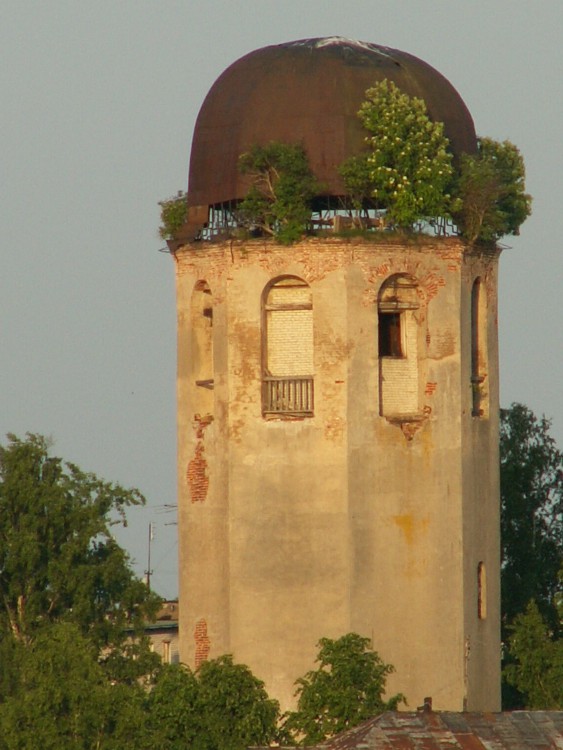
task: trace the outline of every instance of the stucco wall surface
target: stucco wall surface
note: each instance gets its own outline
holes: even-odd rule
[[[190,244],[175,254],[178,309],[178,460],[181,624],[181,659],[189,663],[226,652],[250,666],[285,708],[293,703],[293,681],[312,668],[318,639],[355,631],[372,639],[374,648],[396,668],[388,689],[405,693],[411,708],[431,695],[435,709],[499,710],[498,474],[498,381],[496,315],[496,252],[478,253],[456,239],[421,239],[402,242],[383,237],[380,242],[313,238],[288,248],[257,240]],[[295,276],[309,284],[312,299],[314,408],[311,415],[263,413],[263,378],[266,369],[264,292],[275,278]],[[378,348],[378,295],[383,283],[395,275],[407,276],[416,284],[417,308],[409,311],[414,327],[405,334],[405,357],[414,375],[402,404],[398,387],[392,404],[384,405],[386,381],[399,361],[382,363]],[[471,346],[471,288],[479,277],[487,294],[487,326],[480,345],[487,349],[486,416],[472,415]],[[487,568],[486,619],[478,619],[477,566],[481,561]]]

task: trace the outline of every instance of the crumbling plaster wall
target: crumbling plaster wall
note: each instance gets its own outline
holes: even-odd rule
[[[397,669],[388,687],[405,692],[412,707],[431,694],[436,708],[495,710],[499,679],[494,650],[498,648],[498,587],[489,583],[491,603],[485,628],[475,619],[475,560],[487,559],[489,579],[494,581],[498,549],[498,478],[493,467],[495,426],[471,417],[467,344],[467,295],[476,272],[487,276],[490,289],[496,289],[495,257],[476,257],[458,240],[431,240],[408,243],[312,239],[288,248],[258,241],[191,246],[176,253],[178,304],[178,378],[179,514],[182,660],[193,664],[205,622],[206,647],[211,658],[227,651],[252,668],[284,706],[291,705],[294,680],[312,667],[319,637],[336,637],[351,630],[372,637],[374,646]],[[308,282],[313,295],[315,408],[312,418],[263,418],[261,400],[262,292],[271,279],[290,273]],[[377,295],[383,281],[394,273],[409,274],[419,282],[419,414],[392,421],[380,415],[377,339]],[[214,377],[212,420],[198,412],[199,391],[190,376],[190,299],[196,284],[204,278],[213,294]],[[188,479],[189,465],[203,472],[204,499],[195,498]],[[491,327],[490,383],[496,382],[496,335]],[[493,688],[487,691],[481,684],[485,675]]]

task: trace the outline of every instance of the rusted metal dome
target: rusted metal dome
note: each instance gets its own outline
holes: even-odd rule
[[[224,71],[211,88],[201,108],[195,127],[190,162],[188,197],[191,224],[210,207],[243,198],[249,185],[238,169],[238,157],[253,144],[265,144],[271,141],[298,142],[304,144],[312,171],[325,186],[327,196],[343,195],[343,188],[336,168],[347,158],[362,151],[366,134],[356,114],[368,88],[385,79],[392,80],[402,91],[425,100],[430,118],[443,122],[454,154],[475,152],[476,136],[471,115],[458,93],[444,77],[428,64],[407,53],[373,44],[332,37],[308,39],[261,48],[241,58]]]

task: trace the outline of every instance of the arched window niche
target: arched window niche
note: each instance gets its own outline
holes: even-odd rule
[[[484,285],[479,276],[473,283],[471,294],[471,381],[472,403],[472,417],[488,417],[488,390],[486,382],[488,368],[487,355],[487,340],[486,293]]]
[[[191,299],[190,313],[191,311],[190,343],[189,356],[193,382],[196,387],[196,398],[195,411],[204,414],[213,414],[214,365],[213,360],[213,298],[211,290],[206,280],[200,280],[195,284]]]
[[[397,274],[387,279],[381,287],[378,296],[378,336],[380,415],[400,419],[416,418],[420,416],[419,371],[419,335],[418,312],[420,305],[420,299],[418,293],[418,283],[415,278],[407,274]]]
[[[273,280],[266,286],[262,299],[263,332],[262,341],[262,357],[263,375],[262,408],[264,416],[312,416],[314,411],[313,344],[313,310],[311,289],[304,280],[294,276],[284,276]]]

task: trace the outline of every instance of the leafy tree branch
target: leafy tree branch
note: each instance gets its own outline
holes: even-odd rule
[[[321,189],[310,169],[305,151],[301,145],[272,142],[264,146],[254,145],[239,157],[239,168],[242,173],[249,176],[251,183],[248,193],[238,206],[237,215],[242,225],[252,229],[256,229],[276,238],[280,243],[288,244],[301,238],[307,227],[311,212],[311,201]]]
[[[478,143],[478,153],[474,155],[463,155],[456,190],[457,200],[454,211],[454,217],[464,237],[471,243],[478,241],[495,242],[503,236],[508,234],[517,235],[521,225],[531,213],[531,198],[525,191],[525,169],[523,159],[518,149],[510,141],[499,142],[489,138],[479,138]]]
[[[391,81],[383,80],[366,91],[366,99],[361,105],[358,116],[367,132],[365,153],[347,160],[340,168],[347,192],[356,210],[368,201],[377,208],[386,209],[388,221],[405,230],[424,217],[447,216],[450,210],[450,196],[448,191],[453,175],[452,156],[442,123],[430,120],[423,100],[408,96]]]
[[[161,239],[168,240],[173,239],[186,222],[188,213],[187,196],[183,191],[178,191],[177,195],[159,202],[161,223],[159,229],[159,235]]]
[[[550,421],[544,417],[538,418],[523,404],[512,404],[511,408],[501,410],[500,448],[502,565],[501,569],[502,613],[502,636],[505,646],[503,662],[503,704],[505,708],[563,708],[563,697],[557,686],[563,684],[563,456],[550,433]]]
[[[29,645],[44,627],[59,622],[72,622],[106,655],[115,649],[120,653],[126,648],[126,628],[142,630],[144,623],[154,615],[160,601],[132,572],[127,554],[114,540],[110,529],[117,522],[125,523],[125,509],[145,503],[139,491],[101,480],[93,474],[84,472],[75,465],[50,455],[48,441],[39,435],[28,435],[24,441],[10,434],[7,446],[0,446],[0,635],[8,633],[19,642]]]
[[[370,640],[355,633],[349,633],[336,640],[323,638],[319,641],[318,668],[309,672],[296,682],[298,701],[297,710],[286,715],[284,729],[289,732],[303,745],[317,744],[328,737],[355,726],[363,721],[387,710],[395,710],[405,699],[401,693],[384,700],[386,677],[395,670],[392,666],[383,662],[379,655],[371,649]]]

